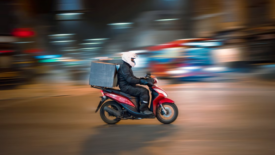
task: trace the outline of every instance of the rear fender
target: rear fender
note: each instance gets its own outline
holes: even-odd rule
[[[97,112],[102,105],[108,98],[109,97],[103,96],[102,95],[101,100],[98,105],[96,111],[95,109],[95,114]]]

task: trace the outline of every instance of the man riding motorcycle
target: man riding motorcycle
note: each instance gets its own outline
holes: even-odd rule
[[[124,52],[122,56],[123,63],[120,67],[118,71],[118,82],[120,90],[123,92],[139,98],[141,103],[140,106],[140,112],[144,114],[152,114],[152,112],[148,109],[149,99],[149,91],[145,88],[140,86],[136,86],[136,84],[147,85],[153,84],[153,79],[142,78],[138,78],[133,75],[132,66],[133,68],[136,64],[134,60],[135,60],[137,56],[135,53],[129,52]]]

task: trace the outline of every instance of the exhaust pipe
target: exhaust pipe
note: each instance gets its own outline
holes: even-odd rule
[[[122,116],[121,115],[120,112],[109,107],[105,106],[104,109],[105,111],[109,112],[109,113],[114,115],[118,117]]]

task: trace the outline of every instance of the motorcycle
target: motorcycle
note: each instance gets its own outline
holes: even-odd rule
[[[95,112],[97,112],[100,108],[100,115],[103,121],[108,124],[115,124],[122,120],[131,119],[136,120],[148,118],[149,119],[157,118],[161,123],[165,124],[169,124],[173,122],[177,119],[178,113],[178,109],[173,100],[167,98],[167,93],[156,85],[158,81],[157,78],[153,77],[154,81],[153,84],[148,84],[149,89],[151,93],[151,102],[149,110],[153,112],[153,114],[147,114],[140,113],[139,108],[139,99],[116,89],[99,87],[97,86],[91,86],[94,88],[100,89],[102,96],[97,108]],[[148,72],[145,78],[152,78]]]

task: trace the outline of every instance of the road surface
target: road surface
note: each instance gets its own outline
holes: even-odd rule
[[[21,99],[0,100],[0,154],[3,155],[141,155],[139,154],[148,155],[271,155],[275,153],[275,85],[273,84],[249,81],[237,83],[201,83],[181,84],[167,85],[164,89],[168,92],[168,97],[174,99],[179,109],[179,117],[172,125],[163,125],[155,119],[133,120],[122,121],[116,125],[106,125],[100,118],[99,113],[93,113],[100,99],[100,93],[96,91],[76,95],[52,96]]]

